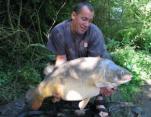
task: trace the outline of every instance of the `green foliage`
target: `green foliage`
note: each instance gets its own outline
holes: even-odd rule
[[[24,63],[31,62],[31,64],[43,60],[46,55],[47,51],[38,47],[31,47],[31,45],[36,44],[46,45],[47,39],[47,35],[49,28],[51,28],[55,26],[55,24],[60,22],[65,19],[70,17],[71,5],[72,7],[73,1],[67,1],[69,2],[62,0],[57,2],[56,0],[49,0],[39,1],[41,0],[21,1],[16,0],[13,2],[9,0],[7,2],[3,2],[1,1],[0,3],[2,3],[0,8],[1,12],[0,23],[0,53],[2,53],[0,56],[3,69],[7,68],[6,64],[2,64],[4,63],[8,63],[13,66],[14,66],[18,69],[25,65],[24,64]],[[45,55],[42,54],[44,53]]]
[[[7,72],[1,71],[0,74],[0,93],[1,91],[0,99],[0,103],[3,103],[17,98],[24,94],[29,88],[34,86],[40,82],[42,80],[40,76],[40,72],[38,71],[30,65],[27,64],[27,65],[22,68],[18,70],[17,71],[13,69],[9,69]]]
[[[108,51],[113,52],[114,51],[121,46],[121,42],[117,41],[117,40],[112,38],[111,40],[111,38],[107,38],[106,40],[107,44],[107,47]]]
[[[12,2],[9,0],[5,2],[0,1],[1,5],[0,10],[1,10],[0,23],[0,61],[0,91],[1,93],[0,98],[0,102],[8,101],[16,98],[23,94],[30,87],[37,84],[41,79],[40,74],[45,65],[48,61],[48,56],[49,58],[51,53],[49,53],[45,46],[47,40],[46,36],[49,28],[55,26],[55,24],[60,22],[69,16],[69,11],[72,7],[65,7],[65,5],[72,6],[73,1],[67,2],[63,0],[58,2],[53,0],[46,0],[42,1],[38,0],[25,1],[21,0],[21,1],[16,0]],[[62,16],[59,19],[58,16]]]
[[[122,45],[128,44],[131,45],[135,46],[137,49],[142,50],[151,51],[151,28],[150,30],[151,22],[151,9],[150,5],[151,3],[149,0],[137,1],[139,0],[131,1],[124,0],[124,1],[117,0],[111,1],[99,0],[94,2],[95,5],[96,15],[94,22],[99,26],[100,26],[104,33],[106,37],[114,39],[117,41],[120,41]]]
[[[118,63],[118,64],[122,65],[127,68],[131,71],[139,75],[140,78],[150,78],[151,74],[150,72],[151,70],[151,55],[150,57],[147,53],[140,51],[135,51],[135,49],[131,47],[126,46],[125,48],[120,49],[116,49],[115,53],[114,51],[113,54],[114,61],[117,61]]]
[[[7,84],[12,82],[13,78],[12,80],[12,73],[11,72],[7,72],[7,73],[1,71],[0,74],[0,79],[1,77],[0,82],[0,87],[3,86],[7,85]]]
[[[131,72],[133,77],[132,76],[132,81],[127,85],[123,86],[120,88],[122,95],[125,99],[129,101],[133,99],[135,99],[135,94],[139,92],[140,90],[141,85],[145,82],[145,79],[150,78],[151,78],[151,56],[147,55],[149,54],[141,51],[135,51],[135,48],[134,48],[127,46],[126,47],[117,49],[112,53],[113,59],[116,63],[126,68]]]
[[[135,41],[137,41],[138,45],[139,43],[139,48],[143,48],[148,51],[151,51],[151,28],[146,29],[142,30],[142,31],[137,37]],[[151,25],[151,24],[150,23],[150,25]]]
[[[37,84],[41,81],[40,74],[37,72],[39,71],[37,71],[29,65],[26,66],[22,68],[17,71],[17,77],[19,78],[17,78],[19,82],[20,82],[25,85],[30,85],[28,86]]]
[[[15,77],[14,72],[9,72],[11,71],[6,72],[2,71],[0,73],[0,93],[1,91],[0,100],[0,104],[2,103],[6,103],[8,101],[12,100],[12,98],[16,98],[19,93],[19,92],[16,91],[20,91],[22,90],[17,90],[17,88],[21,89],[17,86],[19,85],[16,85],[16,80],[14,79]]]

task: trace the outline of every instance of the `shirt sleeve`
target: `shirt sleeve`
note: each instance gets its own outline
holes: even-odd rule
[[[95,26],[93,31],[91,35],[91,37],[88,48],[88,56],[95,56],[93,57],[98,56],[99,56],[103,58],[109,58],[108,55],[108,53],[106,49],[103,35],[100,29]]]
[[[62,32],[54,28],[50,33],[49,32],[47,46],[48,50],[57,55],[64,55],[65,54],[65,50],[64,37]]]

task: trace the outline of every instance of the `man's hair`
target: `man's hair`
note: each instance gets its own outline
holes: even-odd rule
[[[81,2],[79,3],[74,6],[72,11],[76,12],[77,14],[80,13],[81,9],[85,6],[91,11],[93,12],[94,10],[93,6],[88,2]]]

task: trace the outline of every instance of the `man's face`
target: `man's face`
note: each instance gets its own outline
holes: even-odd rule
[[[80,13],[73,12],[72,15],[72,23],[71,27],[73,32],[80,34],[84,34],[88,29],[93,19],[94,13],[94,12],[89,10],[85,5],[81,10]]]

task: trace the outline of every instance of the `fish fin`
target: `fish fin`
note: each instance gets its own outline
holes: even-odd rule
[[[90,99],[91,98],[85,98],[85,99],[79,102],[79,106],[80,110],[84,109],[88,103]]]
[[[32,110],[37,110],[41,107],[42,103],[42,101],[36,100],[34,102],[33,101],[31,106]]]
[[[106,87],[111,88],[115,87],[111,84],[113,83],[105,82],[99,82],[95,83],[95,84],[97,88]]]

